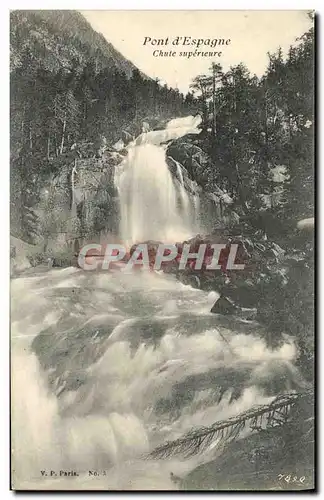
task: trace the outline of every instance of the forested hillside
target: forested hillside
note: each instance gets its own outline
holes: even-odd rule
[[[225,72],[220,65],[214,64],[208,74],[198,75],[192,83],[191,91],[185,98],[176,90],[163,86],[142,74],[99,34],[95,32],[81,14],[74,11],[14,11],[11,16],[11,196],[14,232],[32,242],[37,223],[33,208],[39,199],[40,189],[48,177],[73,161],[75,149],[82,150],[82,157],[92,157],[105,144],[109,146],[122,137],[132,137],[140,133],[143,121],[149,122],[151,127],[170,118],[200,111],[204,118],[204,131],[196,141],[186,139],[171,150],[173,157],[182,163],[192,178],[210,192],[220,187],[235,200],[234,209],[240,216],[240,223],[277,237],[295,225],[296,219],[313,216],[313,163],[314,107],[312,90],[314,82],[314,32],[312,28],[291,48],[286,58],[280,48],[276,54],[269,54],[269,63],[265,75],[260,79],[250,74],[248,69],[242,63]],[[201,152],[197,155],[197,145]]]
[[[71,69],[71,63],[83,67],[92,59],[96,66],[97,70],[108,67],[124,72],[129,78],[136,67],[123,56],[100,34],[94,31],[90,25],[82,15],[76,11],[60,10],[36,10],[34,11],[13,11],[11,15],[11,69],[13,70],[23,65],[26,53],[30,52],[32,59],[36,60],[39,65],[50,71],[58,71],[63,68],[67,70]]]
[[[85,157],[93,157],[103,143],[111,145],[123,135],[140,134],[143,120],[157,123],[162,120],[192,112],[192,99],[187,100],[176,90],[163,86],[142,74],[99,34],[95,32],[82,15],[74,11],[16,11],[11,14],[11,195],[12,231],[18,236],[32,242],[38,231],[37,218],[33,209],[39,200],[41,188],[50,175],[58,174],[65,165],[73,163],[76,148]]]
[[[204,133],[200,138],[200,146],[209,156],[211,160],[202,171],[195,172],[207,186],[216,185],[228,192],[235,201],[234,209],[238,211],[241,221],[256,229],[277,237],[294,228],[297,220],[304,217],[312,217],[314,208],[313,190],[314,170],[314,95],[312,90],[314,86],[314,31],[312,27],[290,48],[287,58],[280,48],[276,54],[269,54],[268,67],[263,77],[259,79],[252,75],[244,65],[240,64],[225,72],[220,65],[214,64],[209,73],[197,76],[192,84],[192,90],[198,98],[205,122]]]
[[[206,272],[206,288],[220,290],[226,295],[246,307],[257,307],[259,321],[267,326],[270,332],[271,342],[276,343],[283,331],[291,333],[298,341],[300,348],[299,362],[308,378],[313,378],[314,332],[314,234],[311,226],[302,231],[298,226],[298,221],[312,218],[314,214],[315,119],[314,114],[314,27],[297,40],[285,56],[279,48],[276,54],[268,54],[269,61],[267,69],[262,78],[254,77],[242,63],[225,72],[220,65],[213,65],[208,73],[196,76],[191,89],[199,104],[199,111],[204,116],[203,133],[197,137],[194,145],[188,137],[170,147],[170,154],[184,165],[190,175],[206,190],[212,191],[220,188],[232,198],[233,202],[229,207],[232,218],[224,218],[223,228],[218,228],[218,234],[241,235],[249,255],[249,273],[230,276],[212,276]],[[205,278],[199,275],[202,283]]]

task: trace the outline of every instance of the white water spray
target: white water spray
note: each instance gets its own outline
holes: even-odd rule
[[[121,216],[121,236],[125,242],[130,244],[141,241],[152,240],[157,240],[165,242],[172,242],[189,237],[195,230],[195,221],[192,215],[191,202],[184,186],[183,176],[181,166],[177,163],[179,181],[178,191],[167,164],[164,144],[169,141],[183,136],[187,134],[199,134],[200,117],[188,117],[170,121],[165,130],[153,131],[141,134],[129,147],[128,156],[116,172],[115,183],[119,193]],[[177,199],[180,195],[180,205]]]
[[[217,295],[183,285],[170,275],[109,273],[91,273],[73,268],[67,268],[18,277],[12,281],[11,294],[12,415],[13,471],[14,487],[24,489],[155,490],[180,488],[170,478],[170,472],[182,476],[213,456],[214,450],[209,450],[189,460],[180,457],[158,462],[143,458],[157,446],[179,437],[197,427],[208,426],[219,420],[229,418],[258,404],[268,403],[281,391],[290,390],[303,383],[293,365],[297,350],[288,340],[275,350],[269,348],[253,326],[232,318],[219,317],[210,313],[210,308]],[[188,119],[179,129],[179,121],[172,121],[166,131],[150,133],[154,144],[146,143],[141,135],[141,145],[131,144],[128,157],[121,172],[117,172],[116,181],[121,198],[123,236],[126,240],[165,239],[169,237],[176,242],[182,229],[190,230],[176,207],[176,190],[165,161],[163,144],[165,137],[176,137],[193,128]],[[237,400],[231,401],[237,380],[242,386]],[[216,391],[227,382],[228,387],[220,401]],[[78,476],[65,478],[60,471],[77,471]],[[48,473],[52,470],[58,475],[42,475],[42,470]]]

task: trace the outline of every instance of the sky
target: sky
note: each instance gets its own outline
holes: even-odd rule
[[[180,90],[180,92],[186,93],[193,78],[197,75],[206,72],[213,61],[221,64],[224,70],[241,62],[247,66],[251,73],[261,77],[267,66],[267,52],[273,53],[281,46],[285,54],[298,37],[310,28],[311,22],[305,10],[243,11],[144,11],[118,11],[89,10],[81,12],[91,24],[94,29],[103,34],[108,41],[128,59],[147,75]],[[208,46],[199,47],[197,51],[222,52],[220,57],[205,57],[199,56],[188,58],[179,56],[181,51],[194,51],[196,46],[175,46],[171,43],[177,36],[184,37],[207,39],[231,39],[228,45],[212,47]],[[175,51],[176,57],[154,57],[154,50]],[[168,45],[152,45],[149,40],[144,46],[145,37],[156,41],[168,38]]]

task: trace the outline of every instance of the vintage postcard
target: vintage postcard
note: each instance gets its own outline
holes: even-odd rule
[[[269,11],[112,11],[18,10],[10,12],[10,99],[11,417],[11,486],[12,490],[201,491],[294,491],[315,489],[314,206],[314,133],[315,14],[312,10]]]

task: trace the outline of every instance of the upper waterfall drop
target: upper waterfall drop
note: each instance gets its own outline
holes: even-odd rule
[[[166,148],[164,144],[169,141],[182,137],[188,134],[198,134],[202,131],[198,128],[202,120],[200,116],[172,119],[167,125],[165,130],[151,131],[143,133],[128,145],[128,155],[115,172],[115,182],[119,195],[121,220],[120,221],[120,236],[127,245],[142,241],[155,240],[170,243],[187,238],[195,232],[195,218],[188,216],[192,211],[180,204],[184,200],[183,185],[180,186],[180,194],[175,184],[166,161]]]

